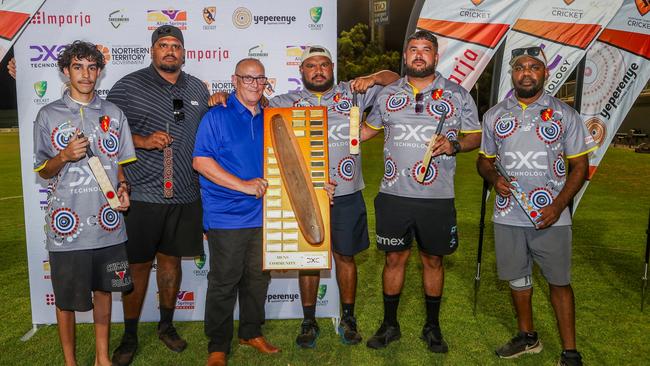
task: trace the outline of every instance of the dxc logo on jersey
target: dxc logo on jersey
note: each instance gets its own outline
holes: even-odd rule
[[[65,46],[63,45],[50,45],[52,46],[44,45],[30,45],[29,48],[31,50],[35,50],[36,57],[30,57],[30,61],[34,62],[41,61],[45,62],[49,60],[56,61],[59,53]]]
[[[404,141],[413,140],[419,142],[426,142],[430,140],[431,136],[435,131],[435,126],[411,125],[407,125],[397,124],[392,127],[391,133],[394,133],[394,141]]]
[[[537,151],[539,152],[532,151],[525,153],[518,151],[513,152],[505,152],[504,155],[508,157],[511,162],[505,165],[505,169],[537,169],[544,170],[548,169],[547,158],[547,151]]]
[[[347,124],[342,124],[338,125],[331,125],[329,126],[328,137],[331,143],[332,140],[337,141],[343,140],[344,141],[348,141],[349,139],[349,125]]]
[[[90,192],[95,192],[99,190],[98,185],[94,185],[90,187],[78,187],[81,186],[87,186],[91,184],[95,179],[93,174],[89,166],[83,166],[81,167],[71,167],[68,172],[72,174],[78,174],[77,180],[73,181],[69,184],[71,194],[76,194]],[[109,166],[104,166],[105,170],[109,170],[112,168]]]

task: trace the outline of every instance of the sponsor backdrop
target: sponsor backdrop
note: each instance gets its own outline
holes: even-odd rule
[[[172,24],[183,30],[185,39],[186,63],[184,70],[204,81],[211,92],[233,90],[230,78],[237,60],[246,57],[258,57],[264,64],[274,90],[266,90],[266,97],[302,88],[298,67],[303,48],[309,44],[321,44],[329,48],[336,59],[336,0],[310,0],[298,2],[290,0],[263,1],[246,0],[238,1],[210,0],[185,2],[139,0],[100,2],[85,0],[70,1],[48,0],[36,14],[15,47],[18,71],[18,102],[26,231],[33,324],[55,323],[54,295],[51,287],[48,254],[44,248],[44,214],[47,203],[47,185],[32,172],[33,154],[32,127],[36,114],[41,107],[59,98],[64,87],[64,79],[56,68],[56,56],[64,45],[76,39],[83,39],[97,44],[106,57],[107,65],[97,86],[99,95],[105,97],[113,84],[127,73],[148,66],[150,62],[149,48],[152,30],[163,24]],[[176,316],[177,320],[203,320],[209,261],[206,257],[183,260],[183,281],[178,296]],[[297,318],[302,316],[296,272],[274,273],[267,297],[267,318]],[[333,271],[324,271],[318,294],[317,315],[321,317],[339,317],[338,291]],[[154,268],[142,316],[143,321],[159,320]],[[73,192],[98,189],[90,171],[80,171],[78,179],[68,188]],[[113,321],[122,321],[120,294],[115,294],[113,301]],[[79,321],[93,321],[89,312],[78,316]]]
[[[30,18],[44,2],[44,0],[3,0],[0,4],[0,60],[1,62],[8,51],[26,27]]]
[[[479,0],[468,0],[453,2],[442,0],[427,0],[422,7],[417,24],[417,29],[426,29],[436,34],[439,45],[439,62],[437,69],[442,75],[459,84],[468,90],[472,88],[496,51],[505,39],[513,24],[527,5],[528,1]]]
[[[650,78],[650,6],[650,1],[625,0],[624,4],[587,53],[582,96],[581,113],[587,127],[599,148],[589,156],[590,171],[589,178],[592,177],[621,123]],[[587,182],[573,201],[575,210],[589,182]]]
[[[548,62],[549,77],[546,84],[545,89],[548,94],[554,95],[584,56],[587,50],[593,43],[621,6],[623,0],[530,0],[525,10],[515,24],[507,39],[502,67],[498,100],[501,101],[512,94],[511,74],[504,71],[509,69],[510,54],[512,49],[534,45],[540,46],[544,49]]]

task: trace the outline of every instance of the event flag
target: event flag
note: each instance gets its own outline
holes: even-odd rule
[[[26,26],[29,20],[42,5],[45,0],[3,0],[0,4],[0,61],[2,61],[7,53]]]
[[[589,155],[589,179],[591,179],[620,125],[650,78],[650,15],[646,15],[650,10],[650,2],[646,1],[625,0],[623,5],[610,23],[587,53],[581,107],[582,118],[595,141],[600,148]],[[574,211],[577,206],[589,182],[586,182],[574,199]]]
[[[417,28],[432,31],[438,38],[439,61],[437,70],[448,79],[461,85],[467,90],[471,89],[502,42],[529,1],[489,0],[466,0],[460,1],[428,0],[424,3],[417,22]]]
[[[539,45],[544,49],[548,62],[549,77],[546,83],[545,91],[552,96],[556,93],[621,6],[623,0],[531,0],[507,37],[503,62],[501,70],[508,70],[511,50],[532,45]],[[511,95],[512,89],[510,72],[502,72],[500,76],[499,101]]]

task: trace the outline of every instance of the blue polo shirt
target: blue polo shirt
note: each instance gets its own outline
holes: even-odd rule
[[[241,179],[246,180],[263,177],[263,113],[259,113],[255,116],[240,103],[233,92],[228,98],[227,107],[219,106],[213,107],[204,115],[197,132],[193,157],[208,157],[214,159],[222,168]],[[237,229],[262,227],[262,199],[257,199],[253,196],[218,185],[200,175],[199,179],[203,208],[203,226],[205,230],[214,229]]]

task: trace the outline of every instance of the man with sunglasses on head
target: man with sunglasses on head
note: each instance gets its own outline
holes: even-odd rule
[[[509,282],[512,300],[517,316],[519,333],[495,352],[501,358],[516,358],[523,354],[541,352],[542,345],[533,327],[532,312],[532,266],[535,261],[549,284],[551,303],[555,313],[563,348],[558,365],[582,365],[581,356],[576,350],[574,297],[571,285],[571,215],[568,206],[587,178],[588,170],[588,153],[595,150],[597,146],[576,111],[560,100],[544,93],[544,86],[548,73],[546,56],[539,46],[512,49],[510,64],[514,94],[490,109],[484,114],[482,139],[477,166],[480,175],[493,186],[498,195],[495,200],[494,220],[495,251],[499,278]],[[511,193],[513,186],[494,169],[497,160],[522,189],[539,214],[528,216],[518,205]],[[567,172],[565,160],[570,165]]]
[[[192,154],[197,129],[201,119],[208,109],[208,90],[202,81],[182,71],[185,58],[183,33],[175,26],[165,25],[152,32],[151,65],[119,79],[106,98],[124,111],[129,121],[138,161],[125,169],[125,174],[131,185],[131,207],[125,218],[128,237],[127,250],[133,281],[133,291],[122,295],[125,329],[121,343],[113,354],[113,364],[126,365],[131,363],[136,352],[138,343],[137,328],[154,259],[156,260],[156,273],[160,314],[158,337],[173,352],[182,352],[188,344],[178,334],[172,322],[181,279],[181,257],[203,255],[201,216],[202,212],[197,173],[192,169]]]
[[[357,270],[354,256],[369,247],[366,207],[361,191],[364,187],[361,166],[361,154],[350,154],[349,136],[350,110],[355,102],[362,112],[373,104],[383,85],[387,85],[399,78],[396,73],[386,70],[364,77],[360,77],[348,82],[334,83],[334,64],[330,52],[323,46],[313,45],[306,48],[302,55],[300,69],[304,89],[276,96],[269,101],[271,107],[327,106],[329,132],[328,137],[329,150],[330,180],[332,184],[336,185],[331,213],[331,235],[336,272],[342,306],[342,315],[338,330],[342,343],[350,345],[358,344],[362,340],[354,314],[357,282]],[[301,330],[296,339],[296,344],[302,348],[314,348],[320,331],[315,317],[320,275],[320,271],[299,271],[299,282],[304,319],[301,325]]]
[[[267,84],[264,67],[258,59],[244,58],[237,63],[232,79],[235,90],[228,98],[227,107],[218,106],[210,110],[203,118],[197,133],[193,156],[193,167],[199,172],[203,204],[203,225],[208,237],[210,265],[205,310],[205,334],[209,337],[207,366],[226,365],[233,335],[233,313],[236,300],[239,299],[239,343],[253,347],[263,354],[276,353],[280,350],[266,341],[262,334],[261,327],[265,319],[265,305],[270,273],[263,271],[262,221],[262,199],[269,183],[263,178],[263,146],[264,120],[260,101]]]
[[[449,81],[436,71],[438,60],[438,46],[436,36],[421,29],[408,37],[403,57],[407,75],[382,90],[362,131],[362,141],[375,136],[384,128],[384,160],[385,172],[375,201],[377,245],[385,254],[383,281],[384,318],[379,330],[367,341],[367,346],[374,349],[383,348],[402,337],[397,317],[397,310],[413,239],[417,239],[420,258],[423,265],[423,283],[427,316],[422,331],[422,338],[431,352],[446,353],[449,348],[442,335],[439,318],[444,279],[443,257],[456,251],[458,247],[458,234],[454,201],[454,177],[457,153],[470,151],[479,146],[481,132],[476,105],[467,91],[457,84]],[[444,120],[440,136],[434,145],[430,164],[425,168],[422,163],[427,147],[444,115]],[[425,174],[418,179],[419,171]]]

